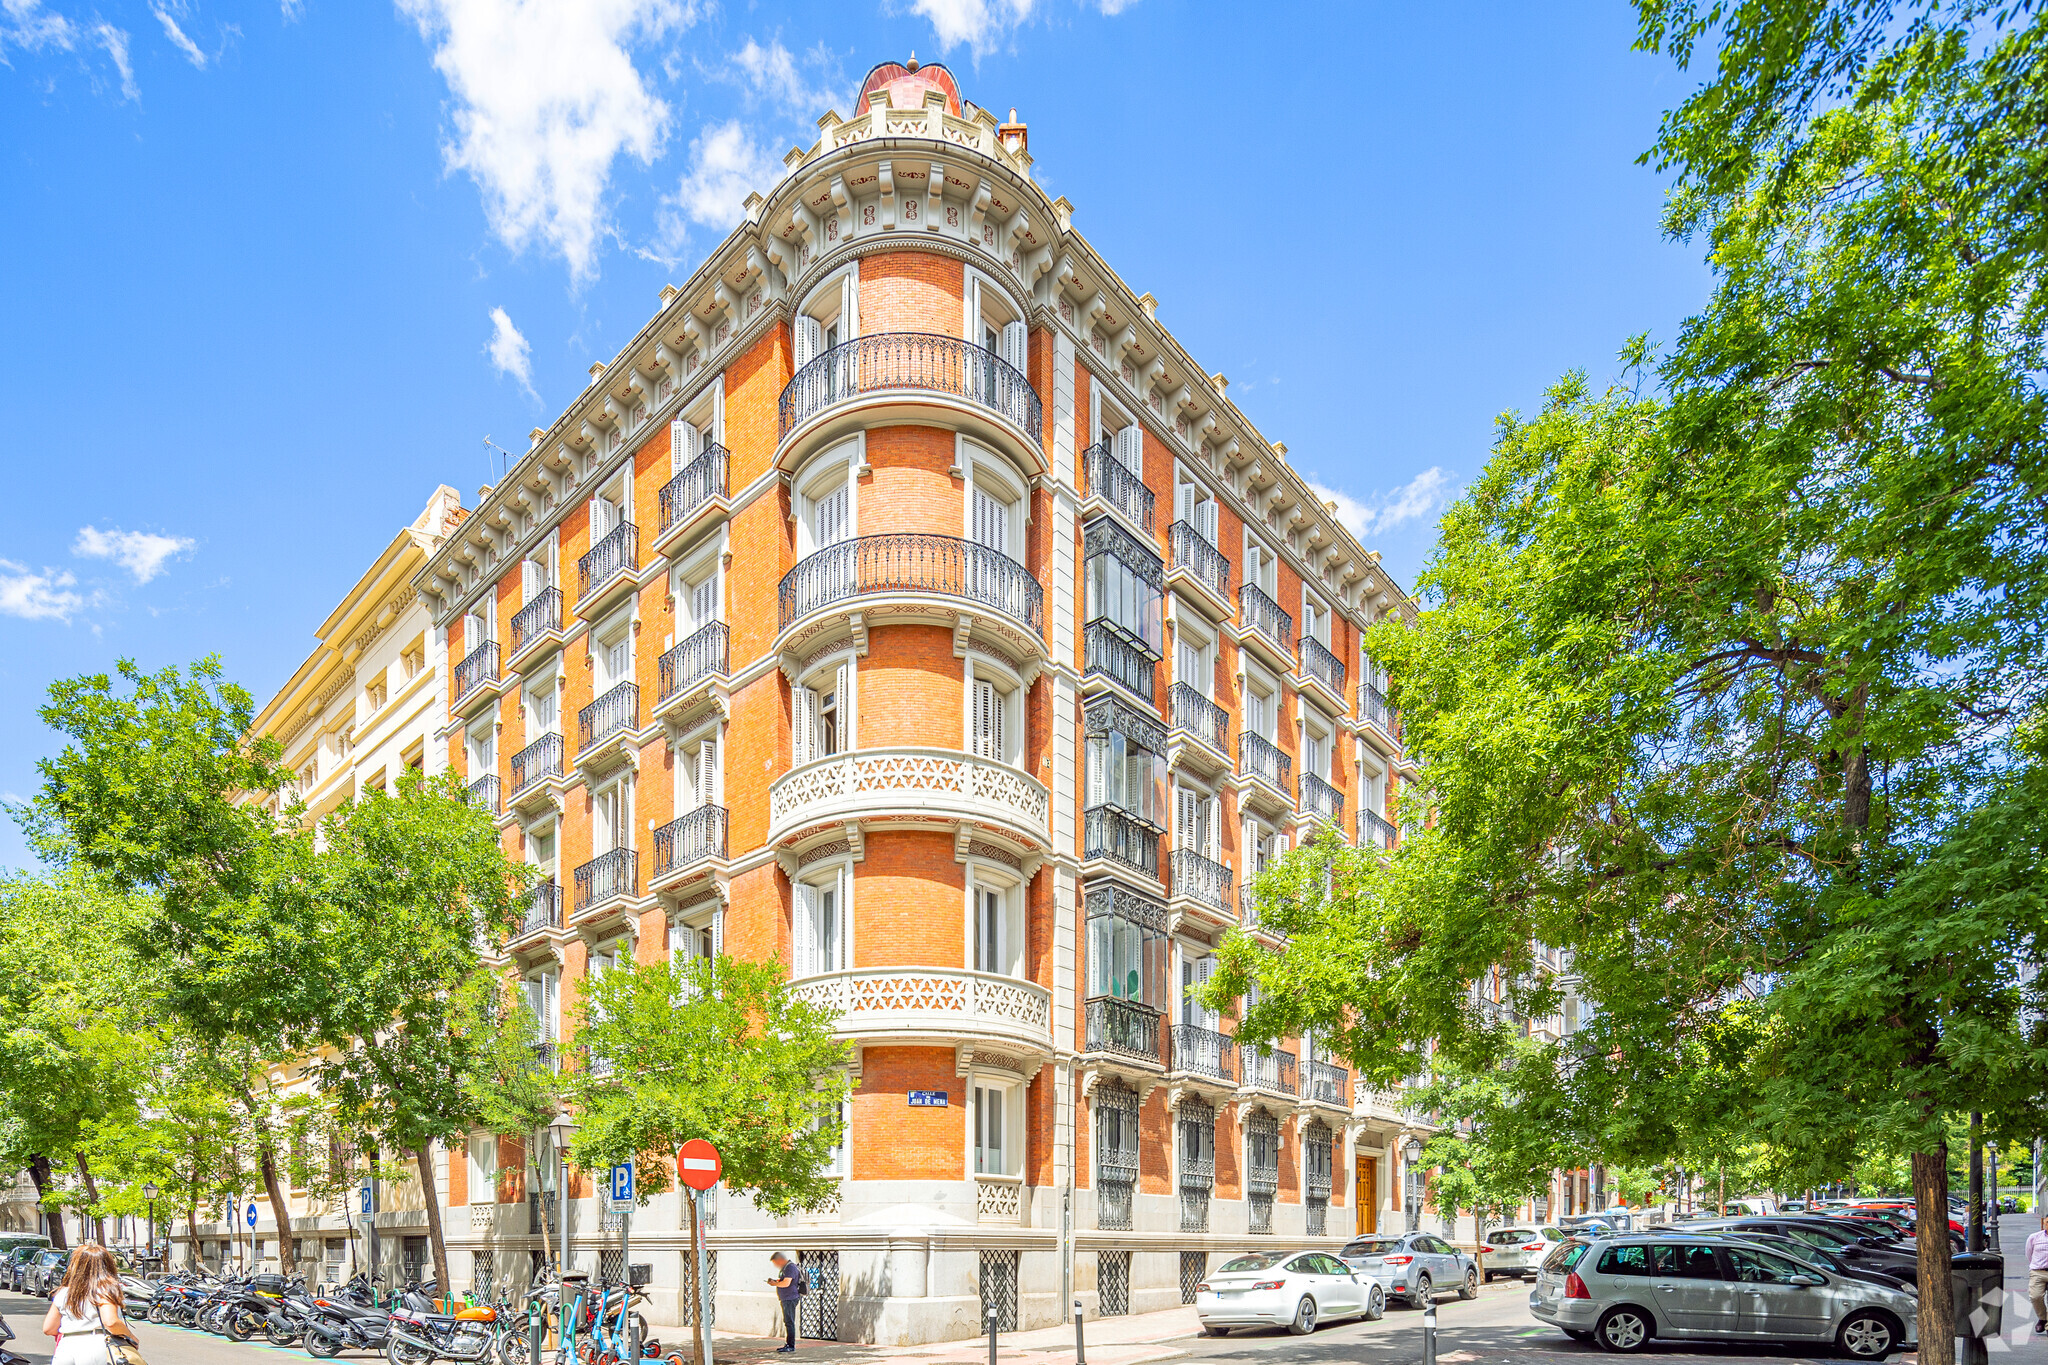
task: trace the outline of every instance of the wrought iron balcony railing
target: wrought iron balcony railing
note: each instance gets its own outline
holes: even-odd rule
[[[1227,1034],[1200,1026],[1188,1025],[1172,1025],[1169,1029],[1170,1060],[1169,1070],[1194,1074],[1222,1081],[1235,1081],[1236,1046]]]
[[[1396,845],[1396,830],[1393,824],[1375,812],[1362,809],[1358,814],[1358,839],[1361,846],[1374,847],[1390,850]]]
[[[1308,1084],[1306,1096],[1310,1101],[1348,1108],[1349,1076],[1345,1068],[1318,1060],[1311,1060],[1308,1066]]]
[[[486,641],[475,648],[456,665],[453,674],[454,700],[458,703],[488,682],[496,681],[499,677],[498,648],[495,642]]]
[[[1101,497],[1149,535],[1153,531],[1155,496],[1138,475],[1132,472],[1112,454],[1109,441],[1105,439],[1084,451],[1084,464],[1089,492]]]
[[[1288,651],[1293,628],[1291,614],[1283,609],[1257,585],[1247,582],[1241,587],[1239,596],[1240,616],[1242,623],[1274,644],[1284,653]]]
[[[512,649],[515,654],[530,641],[548,632],[560,630],[562,601],[559,588],[549,587],[538,593],[513,615],[511,622],[512,638]]]
[[[809,555],[783,576],[780,585],[780,629],[819,607],[865,595],[899,592],[933,593],[969,600],[999,611],[1028,626],[1035,633],[1042,633],[1042,588],[1023,565],[997,550],[960,538],[914,533],[893,533],[841,541]]]
[[[586,600],[622,574],[636,572],[639,567],[637,528],[633,523],[622,521],[579,558],[580,593],[579,601]]]
[[[1233,885],[1229,868],[1191,849],[1175,848],[1170,855],[1171,891],[1174,896],[1194,899],[1229,914],[1233,913],[1232,902]]]
[[[529,891],[520,930],[521,935],[562,927],[562,888],[550,878],[537,884]]]
[[[1168,528],[1173,569],[1189,571],[1197,580],[1227,600],[1229,594],[1230,566],[1227,557],[1196,528],[1185,521],[1176,521]]]
[[[1299,781],[1299,799],[1301,812],[1332,822],[1341,823],[1344,804],[1344,793],[1329,782],[1312,773],[1303,772]]]
[[[1239,1044],[1241,1085],[1247,1088],[1262,1089],[1288,1095],[1298,1094],[1296,1075],[1297,1059],[1291,1054],[1243,1044]]]
[[[547,734],[540,737],[511,758],[512,785],[515,797],[543,779],[562,776],[562,742],[559,734]]]
[[[1220,752],[1228,754],[1228,717],[1223,708],[1201,693],[1189,682],[1175,682],[1168,692],[1170,721],[1172,726],[1190,731],[1201,741]]]
[[[1138,1003],[1111,997],[1097,997],[1085,1001],[1085,1051],[1127,1056],[1155,1063],[1160,1061],[1160,1016],[1157,1011]]]
[[[586,750],[615,734],[637,729],[639,724],[639,698],[637,684],[624,682],[616,685],[579,711],[579,752]]]
[[[1084,629],[1085,673],[1103,675],[1119,683],[1140,699],[1148,708],[1153,705],[1153,679],[1155,659],[1141,641],[1105,617],[1088,621]]]
[[[708,676],[723,675],[728,672],[729,630],[724,622],[710,622],[666,652],[658,660],[658,700],[665,700]]]
[[[722,445],[710,443],[691,462],[673,476],[659,491],[659,530],[665,532],[711,499],[727,494],[729,455]]]
[[[615,898],[638,896],[638,871],[636,851],[629,848],[619,848],[601,855],[577,868],[574,873],[575,895],[575,913],[580,914]]]
[[[1388,705],[1384,694],[1373,684],[1362,681],[1359,688],[1359,711],[1362,719],[1383,733],[1391,736]]]
[[[1255,733],[1244,731],[1239,736],[1238,768],[1241,775],[1262,779],[1284,793],[1289,787],[1291,774],[1291,758],[1270,741]]]
[[[1306,677],[1321,682],[1330,693],[1341,700],[1343,696],[1346,671],[1344,663],[1320,641],[1305,635],[1299,642],[1301,669]]]
[[[658,877],[703,859],[721,859],[726,857],[728,813],[725,807],[706,804],[654,830],[653,875]]]
[[[468,784],[465,790],[470,801],[493,816],[502,813],[500,782],[496,774],[487,774]]]
[[[1097,806],[1086,810],[1084,816],[1084,859],[1107,858],[1156,878],[1159,874],[1159,846],[1162,830],[1113,806]]]
[[[854,338],[830,349],[808,362],[783,388],[778,405],[779,439],[824,410],[869,394],[896,391],[929,392],[964,399],[1002,416],[1042,448],[1042,403],[1026,377],[987,349],[959,338],[927,333],[884,333]]]

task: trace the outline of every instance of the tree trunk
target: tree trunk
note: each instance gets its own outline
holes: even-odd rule
[[[437,1297],[448,1300],[454,1297],[448,1273],[447,1255],[439,1201],[434,1178],[433,1159],[429,1143],[422,1143],[413,1150],[422,1187],[437,1289]]]
[[[39,1211],[52,1247],[60,1250],[68,1248],[61,1210],[52,1213],[43,1202],[50,1194],[52,1166],[48,1156],[37,1155],[30,1158],[28,1170],[38,1195]]]
[[[259,1152],[259,1168],[277,1227],[279,1244],[279,1258],[282,1273],[288,1277],[294,1274],[296,1262],[290,1212],[284,1189],[280,1183],[267,1129],[263,1130],[263,1140]],[[250,1229],[253,1272],[254,1268],[253,1241],[254,1229]]]
[[[539,1149],[538,1134],[525,1139],[528,1167],[531,1174],[530,1196],[538,1206],[542,1230],[544,1261],[550,1263],[555,1262],[553,1243],[553,1220],[550,1216],[545,1197],[546,1191],[543,1185],[541,1163],[536,1159]]]
[[[96,1210],[99,1200],[96,1184],[83,1151],[76,1151],[73,1156],[80,1175],[86,1203],[81,1207],[81,1235],[85,1234],[86,1220],[90,1216],[91,1240],[105,1245],[103,1221]]]
[[[1916,1207],[1917,1270],[1920,1285],[1918,1321],[1918,1358],[1921,1365],[1955,1365],[1955,1329],[1951,1291],[1951,1246],[1949,1240],[1947,1145],[1940,1142],[1932,1153],[1913,1153],[1911,1160]]]

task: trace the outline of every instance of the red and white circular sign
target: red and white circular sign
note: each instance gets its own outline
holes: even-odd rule
[[[718,1181],[721,1173],[721,1159],[715,1147],[707,1140],[693,1139],[684,1143],[679,1150],[678,1161],[679,1176],[683,1184],[698,1191],[710,1190]]]

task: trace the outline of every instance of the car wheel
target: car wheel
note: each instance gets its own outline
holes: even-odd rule
[[[1433,1301],[1434,1295],[1433,1281],[1425,1271],[1419,1275],[1410,1297],[1412,1305],[1420,1308]]]
[[[1624,1305],[1607,1310],[1597,1322],[1594,1331],[1595,1340],[1602,1349],[1617,1353],[1629,1353],[1643,1350],[1649,1345],[1653,1334],[1651,1320],[1646,1312],[1633,1306]]]
[[[1313,1333],[1317,1324],[1317,1309],[1312,1297],[1304,1295],[1298,1304],[1296,1312],[1289,1326],[1290,1333],[1296,1335],[1308,1335]]]
[[[1837,1334],[1837,1346],[1843,1356],[1858,1360],[1883,1360],[1892,1350],[1901,1337],[1896,1324],[1887,1314],[1873,1310],[1862,1310],[1852,1314],[1842,1325]]]
[[[1460,1298],[1467,1301],[1476,1299],[1479,1291],[1478,1276],[1476,1269],[1468,1269],[1461,1284],[1459,1291]]]
[[[1385,1294],[1379,1285],[1373,1284],[1369,1290],[1364,1320],[1373,1321],[1382,1320],[1385,1312]]]

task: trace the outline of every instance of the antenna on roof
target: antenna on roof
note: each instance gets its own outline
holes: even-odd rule
[[[496,467],[493,472],[493,483],[497,482],[502,476],[504,468],[509,467],[509,463],[513,457],[501,447],[497,446],[487,433],[483,438],[483,443],[489,451],[495,451],[498,455],[503,457],[503,462]],[[487,453],[487,465],[494,463]]]

